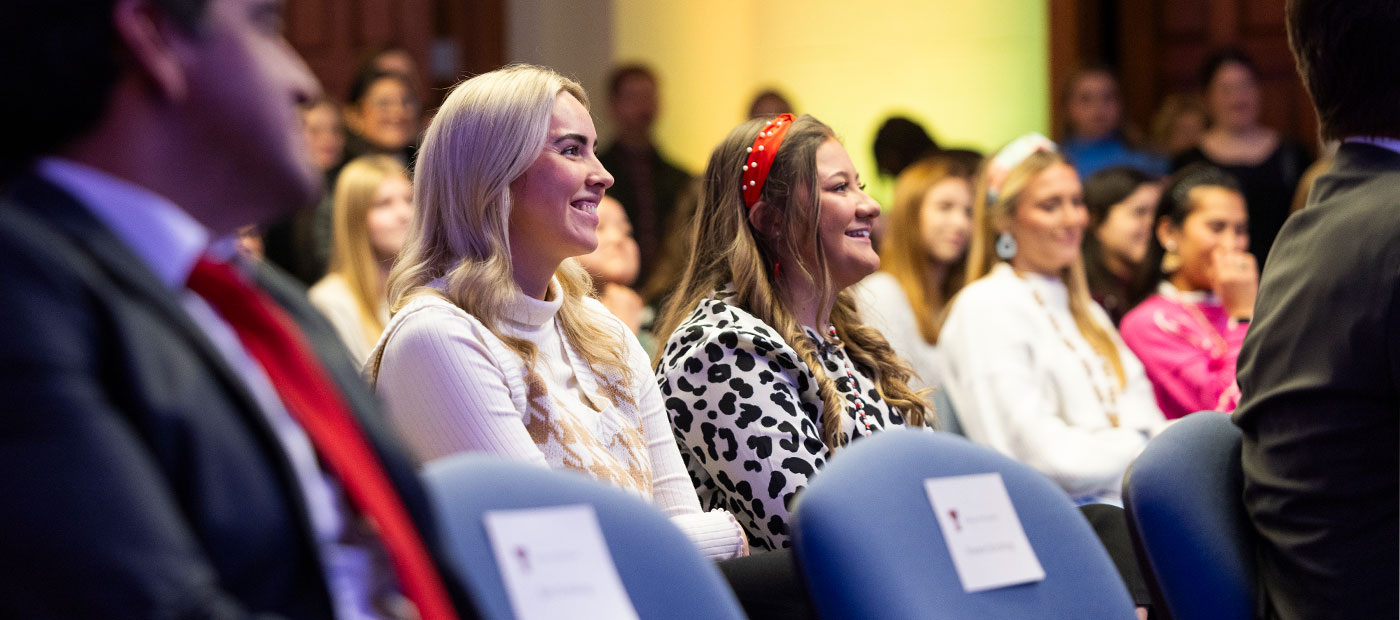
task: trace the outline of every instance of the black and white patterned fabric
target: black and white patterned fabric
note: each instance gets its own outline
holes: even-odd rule
[[[677,327],[666,344],[658,374],[662,396],[685,462],[704,509],[722,508],[732,513],[743,527],[753,548],[769,550],[789,546],[789,513],[795,498],[828,459],[829,451],[822,439],[820,419],[823,407],[815,378],[797,354],[771,327],[730,302],[731,292],[721,291],[699,303],[691,316]],[[886,427],[903,425],[903,417],[880,398],[869,370],[851,364],[842,346],[822,339],[810,329],[806,335],[820,342],[822,364],[848,404],[842,423],[842,433],[847,442],[856,441]],[[859,421],[862,411],[869,428]]]

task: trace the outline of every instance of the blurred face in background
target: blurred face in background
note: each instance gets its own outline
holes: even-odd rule
[[[967,249],[971,232],[973,198],[971,182],[963,178],[949,177],[930,188],[921,205],[919,218],[920,238],[930,258],[943,265],[951,264],[963,256]]]
[[[629,287],[636,279],[640,268],[639,248],[632,235],[632,227],[623,206],[617,200],[605,196],[598,205],[597,249],[590,253],[577,258],[580,262],[597,280]]]
[[[636,135],[647,134],[655,122],[659,109],[658,87],[655,81],[649,77],[639,74],[627,77],[619,83],[617,91],[610,99],[611,110],[619,132]]]
[[[1121,121],[1122,107],[1116,80],[1109,73],[1102,71],[1089,71],[1074,81],[1067,96],[1066,111],[1071,132],[1074,137],[1085,139],[1098,139],[1108,136],[1117,130]]]
[[[1251,128],[1258,123],[1260,112],[1260,93],[1255,74],[1243,63],[1230,61],[1223,64],[1217,69],[1207,89],[1206,100],[1212,120],[1218,126],[1225,129],[1236,129]]]
[[[318,169],[324,172],[329,170],[339,162],[343,156],[345,141],[344,128],[340,114],[335,105],[329,101],[322,101],[302,112],[302,124],[312,159]]]
[[[1164,222],[1159,233],[1159,239],[1165,247],[1175,247],[1181,260],[1179,268],[1172,281],[1185,290],[1209,290],[1213,289],[1216,254],[1236,255],[1247,252],[1249,244],[1247,212],[1243,196],[1234,190],[1217,186],[1200,186],[1191,189],[1188,196],[1192,209],[1179,227],[1171,226],[1169,222]]]
[[[1144,183],[1138,187],[1122,201],[1110,207],[1107,215],[1094,232],[1097,239],[1110,259],[1110,266],[1116,264],[1132,268],[1144,260],[1150,243],[1154,210],[1161,193],[1161,185],[1154,183]]]
[[[1061,271],[1075,262],[1080,256],[1080,245],[1088,220],[1088,212],[1083,201],[1082,186],[1077,173],[1071,166],[1063,162],[1056,162],[1033,178],[1018,197],[1008,230],[1017,243],[1018,248],[1010,263],[1019,272],[1035,273],[1058,278]]]
[[[385,179],[376,190],[373,196],[373,202],[367,213],[367,228],[370,244],[378,260],[383,263],[392,263],[403,248],[414,213],[412,186],[408,178],[400,175],[394,175]]]
[[[352,129],[378,150],[390,154],[400,151],[413,142],[418,126],[419,102],[404,80],[393,77],[384,77],[375,81],[366,91],[361,101],[347,108],[346,120]]]

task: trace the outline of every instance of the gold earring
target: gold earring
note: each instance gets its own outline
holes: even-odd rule
[[[1164,244],[1164,253],[1161,262],[1160,268],[1163,273],[1168,274],[1173,273],[1179,269],[1181,265],[1181,260],[1179,255],[1176,250],[1176,243],[1170,243]]]

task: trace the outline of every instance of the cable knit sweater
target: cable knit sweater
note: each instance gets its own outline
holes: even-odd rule
[[[628,345],[630,378],[592,368],[566,341],[555,317],[563,297],[557,281],[551,283],[549,301],[542,301],[520,294],[506,311],[501,328],[506,334],[531,341],[539,350],[531,377],[523,360],[474,317],[441,297],[422,295],[395,314],[377,348],[383,350],[376,385],[390,421],[419,458],[425,461],[462,451],[485,452],[546,467],[571,470],[636,493],[657,505],[712,559],[725,559],[747,552],[742,530],[729,512],[703,512],[680,457],[646,354],[630,331],[595,300],[583,301],[599,323],[614,327]]]

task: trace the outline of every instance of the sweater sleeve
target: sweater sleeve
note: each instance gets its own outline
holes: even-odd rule
[[[509,353],[479,322],[446,306],[430,304],[404,310],[411,313],[401,319],[385,343],[376,386],[385,406],[388,419],[419,460],[426,461],[463,451],[484,452],[548,468],[548,462],[527,433],[521,411],[511,398]]]
[[[312,305],[325,316],[331,324],[353,360],[362,364],[367,358],[370,352],[370,344],[366,340],[364,328],[353,299],[349,297],[343,285],[327,277],[308,290],[308,298]]]
[[[803,401],[804,391],[816,392],[814,382],[794,351],[778,339],[731,326],[726,328],[690,327],[672,336],[679,349],[663,363],[659,380],[673,428],[682,447],[717,485],[718,503],[728,508],[740,522],[753,545],[766,550],[789,546],[789,514],[795,497],[806,487],[808,478],[823,465],[828,453],[815,421],[820,414],[819,403]]]
[[[628,342],[630,353],[629,365],[633,374],[633,383],[639,390],[637,402],[652,468],[652,493],[654,502],[697,546],[703,555],[715,560],[726,559],[747,555],[747,542],[740,526],[732,515],[722,510],[703,512],[683,463],[663,405],[658,385],[654,380],[647,355],[631,332],[624,329],[623,336]],[[618,328],[626,328],[619,320]]]

